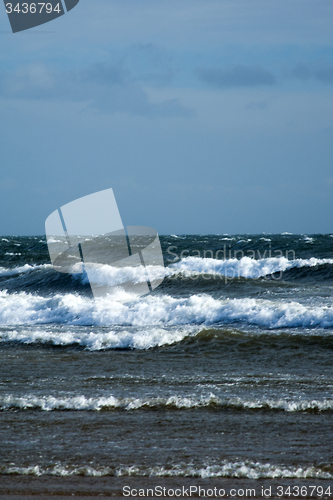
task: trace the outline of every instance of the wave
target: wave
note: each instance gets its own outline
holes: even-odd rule
[[[239,259],[234,258],[225,260],[219,260],[212,258],[188,257],[184,258],[180,262],[172,264],[169,269],[176,269],[186,275],[190,275],[193,273],[199,274],[220,275],[232,278],[242,277],[250,279],[256,279],[267,276],[288,271],[297,268],[312,268],[327,265],[333,265],[333,259],[321,259],[313,257],[306,259],[299,259],[289,260],[285,257],[277,257],[265,258],[256,260],[246,256]]]
[[[139,477],[157,477],[164,478],[173,477],[202,478],[202,479],[223,477],[228,478],[266,479],[285,478],[290,478],[305,479],[309,478],[324,479],[333,479],[332,465],[328,464],[319,467],[315,465],[303,466],[289,466],[277,464],[263,463],[256,461],[247,460],[243,461],[239,460],[232,461],[228,460],[223,460],[217,464],[209,464],[197,465],[182,463],[167,468],[161,465],[157,465],[153,467],[135,465],[115,467],[109,466],[95,466],[87,465],[81,466],[56,464],[44,467],[37,465],[33,465],[25,467],[21,467],[13,465],[5,465],[0,468],[0,474],[13,475],[25,475],[40,476],[49,475],[63,477],[76,476],[99,477],[111,476],[118,477],[126,477],[130,476]]]
[[[78,346],[92,351],[96,351],[108,349],[147,349],[175,344],[181,342],[193,332],[193,328],[190,326],[179,328],[158,328],[154,327],[146,328],[140,328],[136,331],[131,331],[125,327],[120,330],[102,331],[96,332],[68,329],[64,331],[52,329],[39,329],[19,331],[15,330],[7,330],[0,332],[0,342],[17,342],[25,344],[49,344],[53,346]]]
[[[213,342],[215,346],[219,343],[237,345],[241,344],[245,341],[249,348],[261,349],[265,346],[270,347],[272,342],[282,342],[283,346],[296,347],[313,345],[326,349],[332,346],[332,333],[327,330],[301,330],[292,328],[287,331],[278,329],[250,331],[246,328],[238,329],[218,326],[208,327],[200,325],[192,325],[149,327],[114,327],[110,330],[88,327],[84,327],[56,325],[48,326],[43,325],[43,327],[37,326],[15,328],[5,327],[0,330],[0,343],[15,344],[55,347],[72,347],[95,351],[114,349],[134,349],[145,350],[160,347],[164,347],[178,344],[183,348],[193,345],[203,345]]]
[[[178,298],[167,295],[151,295],[138,299],[128,295],[128,303],[122,303],[108,296],[95,300],[75,294],[60,294],[50,297],[44,297],[23,292],[9,295],[6,291],[0,291],[0,325],[5,326],[49,324],[50,323],[70,325],[103,326],[132,326],[137,327],[158,326],[230,324],[235,323],[243,323],[268,328],[298,327],[309,328],[317,327],[328,328],[333,326],[333,307],[321,305],[316,306],[306,305],[296,302],[288,302],[246,298],[240,299],[217,299],[205,294]],[[1,332],[0,339],[5,340],[9,332]],[[119,291],[121,298],[125,292]]]
[[[250,279],[255,279],[266,276],[287,271],[296,268],[312,268],[327,265],[333,265],[333,259],[321,259],[313,257],[306,259],[299,259],[289,260],[285,257],[275,257],[258,259],[258,260],[245,256],[240,259],[232,258],[224,260],[220,260],[212,258],[190,257],[183,258],[181,261],[172,264],[165,268],[161,266],[148,266],[151,279],[159,279],[165,276],[171,278],[176,276],[180,273],[186,276],[191,276],[194,274],[227,276],[231,278],[242,277]],[[94,281],[104,285],[112,286],[130,280],[137,282],[146,281],[147,276],[145,271],[140,268],[142,267],[134,268],[130,267],[118,268],[106,265],[100,266],[96,266]],[[36,271],[48,271],[54,269],[51,264],[34,265],[26,264],[25,265],[12,268],[0,267],[0,277],[12,276],[19,275]],[[82,278],[85,282],[88,278],[83,274]],[[76,271],[75,266],[72,270]]]
[[[25,264],[26,265],[16,267],[14,268],[10,268],[0,267],[0,277],[12,276],[24,274],[33,272],[37,270],[49,270],[54,268],[51,264],[33,265]],[[20,255],[21,254],[14,254],[16,255]]]
[[[333,399],[313,400],[262,399],[248,400],[237,397],[231,398],[221,398],[211,393],[207,396],[183,396],[175,395],[167,397],[154,397],[142,399],[138,398],[118,398],[111,395],[107,397],[88,398],[83,395],[68,397],[63,397],[27,395],[22,397],[8,395],[0,397],[0,411],[13,410],[21,410],[62,411],[64,410],[79,411],[124,410],[129,411],[140,410],[161,409],[178,410],[203,409],[245,411],[272,411],[316,413],[333,411]]]
[[[321,259],[313,257],[306,259],[299,259],[289,260],[284,257],[275,257],[260,259],[257,260],[246,256],[239,259],[234,258],[223,260],[219,260],[211,258],[187,257],[178,262],[165,268],[160,266],[148,266],[150,279],[162,279],[165,277],[174,278],[181,274],[186,277],[192,277],[196,275],[219,275],[231,278],[237,278],[241,277],[249,279],[256,279],[296,269],[311,268],[318,268],[322,266],[333,265],[333,259]],[[93,281],[102,285],[111,285],[115,286],[129,280],[136,282],[145,282],[147,276],[145,270],[141,268],[116,268],[106,265],[102,266],[96,266],[95,273],[93,268],[89,274],[93,277]]]

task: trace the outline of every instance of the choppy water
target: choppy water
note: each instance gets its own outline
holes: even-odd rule
[[[2,477],[43,476],[70,476],[160,478],[241,478],[254,479],[281,478],[333,480],[332,432],[333,428],[333,235],[264,235],[166,236],[161,239],[167,271],[163,284],[152,294],[123,303],[106,298],[94,300],[88,284],[82,276],[56,273],[51,266],[44,237],[0,237],[0,473]],[[103,280],[116,282],[119,269],[106,268]]]

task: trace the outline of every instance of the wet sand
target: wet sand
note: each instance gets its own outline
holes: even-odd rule
[[[281,484],[284,488],[298,486],[308,486],[308,496],[291,496],[295,498],[327,499],[333,497],[328,495],[310,495],[309,485],[321,486],[326,490],[330,485],[333,494],[333,481],[320,479],[274,479],[252,480],[245,478],[209,478],[205,479],[199,478],[144,478],[130,477],[124,478],[108,477],[104,478],[70,477],[63,478],[57,477],[28,477],[14,476],[10,477],[2,475],[0,479],[0,500],[29,500],[33,499],[44,500],[50,499],[57,500],[79,499],[90,500],[101,498],[139,498],[139,494],[135,497],[123,495],[122,488],[126,485],[133,489],[139,490],[161,486],[167,489],[184,488],[188,490],[192,485],[206,489],[224,489],[226,493],[224,498],[267,498],[274,499],[291,497],[287,494],[281,497],[276,494],[276,487]],[[149,494],[145,498],[172,498],[172,496],[165,495],[153,496]],[[266,493],[271,486],[271,496],[263,496],[263,488]],[[230,495],[231,489],[235,489],[241,495]],[[191,498],[185,494],[177,498]],[[192,498],[198,498],[198,493],[193,493]],[[246,495],[247,489],[252,491]],[[202,496],[200,498],[210,498],[207,496]],[[210,497],[219,498],[214,495],[210,495]]]

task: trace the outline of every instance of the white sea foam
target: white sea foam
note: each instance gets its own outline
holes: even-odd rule
[[[324,466],[321,468],[315,465],[305,466],[289,466],[277,464],[278,465],[249,460],[243,461],[237,460],[233,461],[227,460],[223,460],[219,463],[196,465],[183,463],[173,465],[167,468],[161,465],[157,465],[153,467],[136,465],[116,467],[112,466],[94,466],[88,465],[84,466],[66,465],[59,463],[48,467],[36,465],[21,467],[13,465],[0,467],[0,474],[6,474],[29,475],[37,476],[50,475],[64,477],[80,475],[81,476],[95,477],[112,476],[124,477],[128,476],[147,477],[182,477],[213,478],[219,477],[232,478],[264,479],[285,478],[291,478],[304,479],[308,478],[325,479],[332,479],[333,475],[325,470]]]
[[[246,410],[257,410],[295,412],[324,412],[333,410],[333,399],[314,400],[299,399],[295,400],[279,399],[264,399],[249,400],[238,397],[228,398],[222,398],[211,393],[207,395],[198,395],[184,396],[176,395],[164,397],[135,398],[131,397],[121,399],[112,395],[101,397],[87,397],[82,395],[62,397],[48,396],[38,396],[30,394],[24,396],[6,395],[0,397],[0,410],[19,409],[19,410],[34,409],[45,411],[59,411],[63,410],[84,411],[114,410],[119,409],[130,411],[144,409],[171,408],[180,410],[206,408],[216,408]]]
[[[28,395],[23,397],[18,397],[11,395],[0,397],[0,406],[1,410],[16,409],[39,409],[44,411],[63,410],[75,410],[79,411],[86,410],[93,410],[98,411],[104,408],[116,408],[121,405],[120,401],[112,396],[99,398],[87,398],[84,396],[79,396],[59,398],[52,396],[46,396],[40,397],[32,395]]]
[[[52,237],[48,237],[47,242],[50,243],[63,243],[63,240],[56,239]],[[45,241],[41,240],[39,241],[45,243]]]
[[[333,259],[319,259],[313,257],[309,259],[297,259],[289,260],[285,257],[273,257],[260,259],[256,260],[246,256],[240,259],[233,258],[225,260],[220,260],[211,258],[187,257],[176,263],[171,265],[170,268],[179,270],[184,273],[193,273],[219,275],[231,277],[242,277],[255,279],[276,273],[287,271],[293,268],[314,267],[329,264],[333,265]]]
[[[146,328],[140,328],[136,331],[129,331],[126,327],[119,331],[113,330],[106,332],[105,331],[93,332],[78,330],[55,331],[50,329],[46,330],[35,329],[32,331],[23,331],[11,330],[0,333],[0,341],[14,342],[19,342],[28,344],[35,343],[51,344],[56,346],[77,345],[93,351],[108,349],[124,348],[137,349],[146,349],[174,344],[180,342],[193,332],[193,327],[171,328],[166,329],[154,327]]]
[[[208,274],[232,277],[258,278],[296,268],[315,267],[327,264],[333,265],[333,259],[321,259],[313,257],[309,259],[297,259],[289,260],[285,257],[272,257],[257,259],[245,256],[240,259],[234,258],[222,260],[211,258],[189,257],[184,258],[180,261],[173,264],[166,268],[162,266],[148,266],[149,275],[151,280],[163,278],[165,276],[174,277],[178,273],[182,273],[186,276],[193,276],[193,273],[198,274]],[[141,282],[147,279],[146,271],[141,267],[127,267],[119,268],[106,265],[91,266],[90,276],[93,276],[94,282],[99,283],[102,285],[115,286],[126,281]],[[32,272],[38,270],[49,270],[53,268],[51,264],[33,265],[25,264],[25,265],[12,268],[0,267],[0,276],[12,276]],[[21,255],[18,253],[13,253],[9,255]]]
[[[205,294],[187,297],[175,298],[168,295],[152,295],[122,303],[108,296],[94,300],[74,294],[59,294],[52,297],[44,297],[25,293],[9,294],[4,291],[0,291],[0,325],[4,326],[13,325],[34,325],[52,323],[72,325],[81,325],[139,327],[161,327],[181,325],[214,324],[227,324],[239,322],[270,328],[295,327],[318,327],[327,328],[333,326],[333,306],[317,305],[319,306],[304,305],[297,302],[288,302],[246,298],[240,299],[217,299]],[[7,330],[0,333],[1,340],[7,340],[9,334]]]
[[[83,278],[84,282],[89,282],[96,283],[102,286],[117,286],[129,281],[134,283],[147,282],[148,277],[147,270],[149,274],[149,278],[151,281],[164,278],[167,270],[162,266],[152,266],[124,267],[120,268],[107,265],[93,264],[89,264],[89,281],[87,277]]]
[[[176,272],[173,270],[169,270],[161,266],[148,266],[144,267],[140,266],[136,267],[113,267],[108,265],[90,264],[89,267],[89,276],[91,281],[100,285],[115,286],[119,285],[128,281],[132,281],[133,283],[146,282],[148,277],[147,270],[149,273],[149,277],[151,281],[159,279],[163,279],[166,274],[171,275]],[[22,274],[31,273],[35,271],[42,270],[48,271],[54,269],[51,264],[34,265],[26,264],[25,265],[11,268],[0,267],[0,277],[10,277]],[[73,274],[81,273],[81,263],[77,263],[72,266]],[[84,284],[89,282],[86,274],[82,274],[82,280]],[[21,255],[21,253],[8,253],[5,255]]]
[[[34,265],[25,264],[24,266],[14,267],[16,268],[10,268],[0,267],[0,277],[3,276],[13,276],[21,274],[28,273],[38,270],[47,269],[52,269],[52,264]],[[14,254],[7,254],[10,255],[21,255],[20,253]]]
[[[157,466],[149,470],[149,476],[168,477],[196,477],[203,478],[226,477],[255,479],[291,478],[310,478],[331,479],[333,476],[329,473],[315,466],[305,467],[298,467],[278,465],[273,465],[268,463],[264,464],[259,462],[247,461],[240,461],[232,462],[225,460],[221,464],[211,465],[205,465],[201,467],[196,467],[192,465],[182,465],[168,469]],[[126,469],[122,475],[126,475]]]
[[[5,291],[0,291],[0,325],[5,326],[49,324],[111,326],[142,327],[143,331],[134,338],[133,332],[123,332],[121,339],[119,333],[111,331],[102,335],[84,333],[84,337],[77,338],[72,331],[68,334],[44,332],[26,333],[5,331],[0,334],[0,340],[18,340],[24,342],[52,342],[61,344],[78,343],[93,349],[112,347],[140,347],[145,348],[179,341],[185,334],[181,331],[178,338],[173,331],[171,336],[162,329],[167,326],[242,322],[269,328],[296,327],[320,327],[327,328],[333,326],[333,307],[322,305],[304,305],[297,302],[275,301],[245,298],[239,299],[217,299],[204,294],[178,298],[165,295],[146,296],[141,299],[121,291],[111,297],[106,297],[94,300],[75,294],[58,294],[52,297],[43,297],[36,294],[19,293],[9,294]],[[245,257],[240,260],[232,259],[225,261],[206,258],[188,257],[166,269],[157,266],[154,270],[156,279],[166,273],[171,278],[181,274],[190,277],[212,275],[262,276],[296,267],[313,267],[325,264],[333,264],[333,259],[299,259],[290,261],[282,257],[257,260]],[[105,269],[97,271],[95,279],[109,285],[117,284],[125,279],[142,280],[146,278],[144,270],[140,268],[114,268],[104,265]],[[27,264],[13,269],[0,268],[0,276],[11,276],[16,274],[53,269],[50,264],[31,266]],[[163,328],[155,334],[145,328],[151,326]],[[126,294],[127,304],[121,302]],[[195,280],[193,280],[193,290],[195,290]]]

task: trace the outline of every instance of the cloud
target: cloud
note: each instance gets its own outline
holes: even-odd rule
[[[328,83],[329,84],[333,83],[333,65],[329,65],[318,67],[313,67],[304,63],[300,63],[292,69],[292,75],[298,79],[304,81],[311,79],[315,79],[324,83]]]
[[[254,102],[252,102],[248,103],[250,104],[245,105],[244,109],[251,110],[261,110],[266,109],[268,105],[266,101],[262,100]]]
[[[311,73],[309,69],[306,65],[302,64],[298,64],[292,71],[292,76],[300,80],[304,81],[308,80],[311,76]]]
[[[114,85],[119,85],[123,86],[130,78],[129,72],[124,70],[121,64],[117,64],[113,65],[104,63],[98,63],[93,65],[89,68],[85,70],[80,71],[77,75],[81,80],[83,82],[94,82],[111,86]]]
[[[219,68],[201,69],[197,70],[197,75],[202,82],[213,86],[219,88],[244,87],[253,87],[265,85],[275,85],[276,80],[273,74],[259,66],[255,65],[248,66],[244,65],[235,65],[228,68]]]
[[[329,66],[331,67],[324,68],[316,71],[315,75],[317,79],[325,83],[333,83],[333,66]]]
[[[133,81],[142,82],[152,87],[162,88],[170,85],[172,82],[177,72],[174,67],[173,57],[164,49],[157,46],[152,43],[142,44],[142,43],[133,44],[127,51],[123,59],[123,67],[130,69]]]
[[[170,86],[174,78],[175,74],[175,72],[171,69],[164,72],[156,72],[146,73],[137,77],[135,81],[140,81],[150,86],[160,88]]]
[[[150,117],[165,116],[183,116],[187,117],[193,114],[192,110],[184,106],[176,99],[169,99],[159,102],[151,102],[148,94],[132,76],[130,71],[124,68],[122,64],[99,63],[83,69],[75,70],[62,70],[40,63],[33,63],[18,67],[13,71],[0,74],[0,97],[11,99],[42,100],[47,101],[82,102],[86,106],[104,113],[126,113],[142,115]]]

